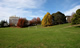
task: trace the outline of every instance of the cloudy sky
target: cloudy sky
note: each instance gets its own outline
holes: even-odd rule
[[[16,16],[28,19],[29,20],[30,20],[35,17],[40,17],[42,19],[47,12],[50,12],[51,14],[56,12],[59,11],[60,11],[66,15],[70,15],[78,9],[80,8],[80,0],[0,0],[0,20],[8,20],[10,16],[16,15]]]

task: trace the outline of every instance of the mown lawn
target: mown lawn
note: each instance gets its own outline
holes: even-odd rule
[[[80,26],[74,26],[70,27],[69,28],[70,24],[64,24],[60,25],[57,25],[49,27],[41,27],[40,25],[31,27],[21,28],[14,28],[10,27],[6,28],[0,28],[0,48],[80,48]]]

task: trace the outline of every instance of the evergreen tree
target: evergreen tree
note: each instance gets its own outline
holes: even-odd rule
[[[54,19],[54,24],[61,24],[66,23],[66,18],[64,14],[58,11],[57,13],[53,13],[52,16],[54,17],[53,21]]]

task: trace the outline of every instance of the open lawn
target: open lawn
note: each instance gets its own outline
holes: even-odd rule
[[[12,27],[4,28],[0,28],[0,48],[80,48],[80,26],[72,26],[71,28],[70,24],[64,24],[60,25],[57,25],[49,27],[41,27],[40,25],[36,26],[29,27],[23,28],[16,28]]]

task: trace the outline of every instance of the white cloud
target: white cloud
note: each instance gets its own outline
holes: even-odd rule
[[[76,6],[79,2],[80,4],[80,1],[78,1],[74,3],[70,6],[72,7]]]
[[[78,5],[73,8],[69,10],[64,12],[65,15],[71,15],[71,14],[76,12],[77,9],[80,9],[80,5]]]
[[[33,18],[38,17],[42,18],[44,16],[38,16],[30,15],[32,16],[29,16]]]
[[[46,0],[2,0],[0,3],[1,6],[13,8],[37,8],[42,5],[45,1]]]
[[[28,16],[33,16],[33,17],[37,15],[33,15],[33,11],[31,10],[23,10],[26,9],[37,9],[41,7],[46,1],[47,0],[0,0],[0,20],[8,20],[9,18],[9,16],[16,15],[22,17],[26,17],[27,16],[30,17]],[[39,14],[38,16],[40,16]],[[24,16],[24,15],[25,15],[25,16]]]

